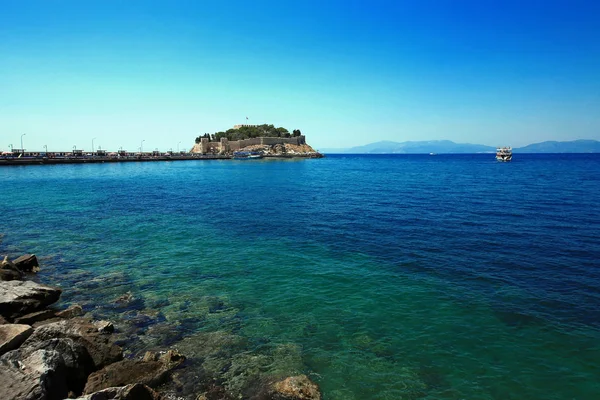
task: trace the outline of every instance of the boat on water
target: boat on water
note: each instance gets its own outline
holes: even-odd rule
[[[512,160],[512,148],[510,147],[498,147],[496,151],[496,160],[502,162],[507,162]]]
[[[262,154],[258,152],[243,151],[233,152],[233,158],[236,159],[242,160],[253,159],[258,159],[262,158]]]

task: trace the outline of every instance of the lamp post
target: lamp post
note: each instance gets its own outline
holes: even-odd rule
[[[145,140],[142,140],[141,142],[140,149],[140,153],[143,153],[143,142],[145,142]]]
[[[26,134],[22,134],[21,137],[21,151],[23,155],[24,153],[23,140],[23,136],[27,135]]]
[[[48,152],[47,145],[42,146],[45,148],[45,152],[47,153]]]
[[[11,144],[9,144],[9,146],[11,150],[12,153],[13,151],[13,145]]]
[[[92,156],[94,156],[94,141],[96,138],[95,136],[92,140]]]
[[[178,142],[177,146],[178,154],[180,150],[179,145],[181,142],[182,141]]]

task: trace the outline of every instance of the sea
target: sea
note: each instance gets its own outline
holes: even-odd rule
[[[112,320],[127,357],[139,357],[145,350],[175,348],[189,357],[179,373],[179,396],[190,399],[215,384],[238,398],[251,398],[263,382],[303,373],[319,385],[325,400],[406,399],[600,399],[600,154],[515,154],[511,163],[497,163],[492,155],[327,155],[324,159],[262,160],[227,160],[0,167],[0,254],[36,253],[42,266],[37,280],[64,288],[59,308],[78,303],[92,316]]]

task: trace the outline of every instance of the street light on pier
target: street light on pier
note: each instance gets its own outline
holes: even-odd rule
[[[143,153],[143,142],[145,142],[145,140],[142,140],[141,142],[140,149],[140,153]]]
[[[13,145],[11,144],[9,144],[9,146],[11,150],[12,153],[13,151]]]
[[[178,142],[177,146],[178,154],[180,150],[179,145],[181,142],[182,141]]]
[[[26,134],[22,134],[21,137],[21,151],[23,155],[24,153],[23,140],[23,136],[27,135]]]
[[[95,136],[92,140],[92,156],[95,154],[93,154],[94,152],[94,141],[96,138]]]
[[[48,152],[47,145],[42,146],[45,148],[45,152],[47,153]]]

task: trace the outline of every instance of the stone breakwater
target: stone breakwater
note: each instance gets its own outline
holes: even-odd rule
[[[227,351],[239,338],[214,332],[180,340],[180,346],[190,357],[185,356],[174,347],[138,352],[127,348],[122,344],[138,342],[142,339],[135,330],[128,329],[119,321],[99,320],[77,303],[62,309],[56,305],[63,293],[61,288],[37,283],[40,267],[36,255],[24,255],[11,261],[6,256],[0,265],[0,398],[4,400],[49,400],[69,398],[95,400],[174,399],[178,398],[200,400],[232,399],[319,400],[321,396],[318,386],[305,375],[283,376],[274,374],[269,377],[260,376],[250,369],[245,370],[238,356]],[[125,293],[112,302],[115,307],[125,307],[137,303],[132,293]],[[215,365],[233,378],[228,380],[211,373]],[[225,358],[214,357],[216,353],[225,354]],[[246,353],[246,357],[257,357]],[[138,319],[133,325],[141,324]]]

